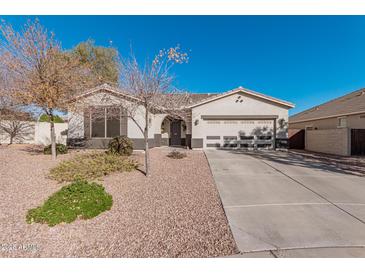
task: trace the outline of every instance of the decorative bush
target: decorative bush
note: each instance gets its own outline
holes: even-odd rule
[[[58,191],[49,197],[43,205],[28,211],[26,218],[27,223],[47,223],[50,227],[63,222],[67,223],[71,223],[79,217],[83,219],[90,219],[111,208],[113,201],[111,195],[106,192],[103,186],[95,183],[89,183],[84,180],[78,180],[71,184],[63,187]]]
[[[56,154],[67,154],[67,152],[68,150],[66,145],[60,144],[56,144]],[[51,151],[51,145],[47,145],[49,146],[44,147],[44,154],[49,154],[53,153]]]
[[[42,114],[39,119],[39,122],[50,122],[49,116],[45,114]],[[60,117],[57,115],[55,115],[54,118],[54,123],[64,123],[64,120]]]
[[[70,182],[79,179],[89,180],[90,179],[96,179],[117,171],[125,171],[129,172],[137,168],[139,164],[135,161],[115,154],[100,152],[93,152],[95,153],[90,153],[78,155],[72,159],[61,162],[59,165],[50,170],[50,174],[49,177],[60,182]]]
[[[175,159],[181,159],[187,157],[186,153],[182,153],[176,150],[171,151],[170,153],[168,153],[167,157]]]
[[[120,137],[116,137],[111,140],[108,145],[109,152],[125,156],[129,156],[132,154],[133,150],[133,143],[128,137],[124,136],[118,136]]]

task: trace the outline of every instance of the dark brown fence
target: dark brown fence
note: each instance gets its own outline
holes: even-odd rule
[[[365,155],[365,129],[351,129],[351,155]]]
[[[289,129],[289,149],[305,149],[305,130],[303,129]]]

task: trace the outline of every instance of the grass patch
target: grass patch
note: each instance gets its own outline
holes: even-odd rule
[[[131,171],[137,168],[139,164],[135,161],[115,154],[95,152],[76,156],[73,159],[61,162],[58,166],[50,170],[50,174],[49,177],[60,182],[71,182],[79,179],[84,180],[88,180],[97,179],[114,172],[121,171]]]
[[[71,223],[79,217],[83,219],[90,219],[111,208],[113,202],[112,200],[112,196],[105,191],[103,186],[95,183],[89,183],[84,180],[78,180],[71,184],[63,187],[58,191],[49,197],[45,203],[42,206],[29,210],[26,216],[27,223],[47,223],[50,227],[63,222],[67,223]]]

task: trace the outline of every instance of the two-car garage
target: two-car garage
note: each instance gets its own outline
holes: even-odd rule
[[[219,117],[213,116],[206,116],[202,115],[202,123],[204,124],[206,133],[205,140],[205,148],[273,148],[275,143],[275,134],[276,130],[275,123],[277,116],[273,117],[265,116],[260,117],[258,116],[223,116]]]
[[[283,139],[287,138],[287,132],[288,110],[294,105],[259,93],[240,88],[192,106],[192,147],[209,149],[214,148],[275,148],[277,138]]]

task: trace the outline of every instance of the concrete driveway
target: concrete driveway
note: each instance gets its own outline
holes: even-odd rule
[[[253,152],[213,150],[205,150],[227,217],[238,247],[245,257],[257,256],[304,257],[365,257],[365,177],[354,175],[329,163],[317,161],[312,161],[303,156],[285,152]],[[260,252],[247,254],[244,252]]]

